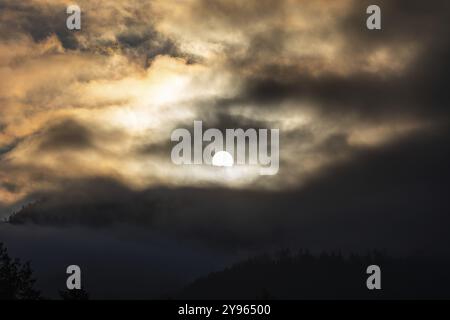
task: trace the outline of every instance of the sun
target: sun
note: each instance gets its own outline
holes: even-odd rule
[[[231,167],[234,165],[234,161],[233,158],[229,152],[225,151],[220,151],[216,153],[215,153],[212,159],[212,164],[213,166],[224,167]]]

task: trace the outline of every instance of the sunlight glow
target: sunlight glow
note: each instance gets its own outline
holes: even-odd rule
[[[233,156],[232,158],[231,154],[226,151],[220,151],[216,153],[215,153],[212,159],[212,164],[213,166],[226,167],[232,167],[234,163]]]

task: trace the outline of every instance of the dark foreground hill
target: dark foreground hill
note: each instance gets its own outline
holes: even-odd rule
[[[424,258],[413,258],[395,259],[379,253],[375,253],[364,256],[352,255],[345,258],[341,255],[331,254],[322,254],[318,258],[304,251],[294,256],[285,251],[275,257],[267,255],[256,257],[235,265],[220,272],[213,273],[192,283],[178,294],[177,298],[190,299],[415,299],[450,298],[450,277],[449,272],[450,262],[446,260],[431,260]],[[366,267],[375,263],[381,267],[381,290],[368,290],[366,284],[367,277]]]

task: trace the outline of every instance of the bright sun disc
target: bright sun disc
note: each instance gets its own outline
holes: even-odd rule
[[[232,167],[234,163],[233,156],[232,158],[231,154],[225,151],[220,151],[216,153],[215,153],[212,159],[212,164],[213,166],[226,167]]]

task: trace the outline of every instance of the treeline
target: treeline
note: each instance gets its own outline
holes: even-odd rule
[[[432,259],[415,257],[401,258],[393,258],[381,252],[374,252],[364,255],[353,254],[346,256],[336,253],[324,253],[320,255],[312,255],[307,251],[303,251],[293,254],[288,251],[283,251],[273,255],[264,254],[244,261],[222,271],[213,273],[192,283],[186,287],[174,298],[189,299],[431,299],[450,298],[450,261],[446,259]],[[366,281],[370,275],[366,273],[367,267],[375,264],[381,268],[381,290],[367,290]]]
[[[295,253],[286,250],[273,254],[265,254],[245,260],[221,271],[212,273],[191,283],[175,295],[162,297],[172,299],[368,299],[450,299],[450,260],[420,257],[395,258],[380,252],[372,252],[365,255],[352,254],[344,256],[338,253],[325,253],[314,255],[305,250]],[[30,263],[11,258],[4,246],[0,242],[0,300],[38,300],[45,299],[35,286],[36,282]],[[366,271],[369,265],[378,265],[381,270],[381,290],[369,290],[366,285],[366,280],[370,276]],[[68,300],[83,300],[90,298],[85,290],[65,290],[59,292],[60,298]]]

